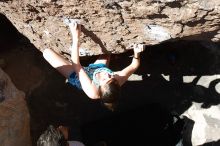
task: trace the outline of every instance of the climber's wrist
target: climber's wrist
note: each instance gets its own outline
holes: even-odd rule
[[[134,53],[134,54],[133,58],[136,59],[140,59],[140,53]]]

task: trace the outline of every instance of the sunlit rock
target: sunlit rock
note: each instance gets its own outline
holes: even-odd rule
[[[84,26],[82,30],[84,32],[81,38],[81,48],[85,49],[82,56],[86,55],[87,56],[111,52],[112,53],[121,53],[126,51],[132,43],[144,43],[148,45],[154,45],[166,41],[178,39],[205,40],[219,41],[220,19],[220,0],[184,0],[143,0],[125,1],[119,0],[115,1],[111,0],[85,0],[87,1],[73,0],[70,1],[64,0],[55,1],[49,0],[38,1],[34,0],[9,0],[9,1],[0,1],[0,13],[2,13],[13,23],[20,33],[24,34],[38,49],[42,51],[46,48],[51,48],[59,52],[63,52],[70,53],[69,46],[70,48],[71,40],[69,29],[63,22],[63,18],[70,18],[79,19]]]

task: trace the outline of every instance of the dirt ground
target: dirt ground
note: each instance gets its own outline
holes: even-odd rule
[[[202,103],[202,108],[208,108],[213,105],[218,105],[220,102],[219,94],[215,89],[220,79],[213,80],[208,88],[197,84],[202,77],[220,74],[220,53],[219,44],[212,44],[203,42],[178,41],[163,44],[147,48],[141,57],[141,66],[135,74],[143,79],[128,81],[122,88],[120,102],[118,108],[115,112],[108,111],[97,101],[90,100],[85,94],[79,91],[65,82],[65,78],[63,77],[44,60],[41,53],[32,45],[21,42],[10,48],[5,50],[1,50],[0,59],[5,61],[3,69],[11,78],[17,88],[25,92],[30,113],[31,119],[31,133],[33,146],[36,146],[36,141],[40,134],[45,130],[48,125],[52,124],[56,126],[62,124],[73,128],[73,138],[77,140],[81,140],[88,145],[94,145],[101,141],[106,141],[108,145],[125,145],[143,143],[153,145],[174,145],[180,140],[183,123],[178,123],[178,129],[172,130],[172,128],[173,116],[170,114],[180,115],[186,111],[194,102]],[[126,53],[112,56],[110,67],[115,71],[120,70],[130,64],[132,52]],[[82,58],[82,64],[86,66],[97,58],[95,56],[90,58]],[[183,80],[185,76],[195,76],[193,81],[187,83]],[[189,142],[189,138],[185,138],[185,143]],[[168,80],[165,76],[170,76]]]

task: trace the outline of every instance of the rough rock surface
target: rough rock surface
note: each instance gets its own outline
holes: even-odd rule
[[[3,146],[29,146],[31,145],[30,136],[30,131],[29,114],[25,100],[24,101],[25,96],[23,92],[18,90],[13,84],[7,75],[0,69],[0,145]]]
[[[219,41],[220,35],[220,0],[141,0],[88,0],[84,1],[78,0],[40,0],[5,0],[7,1],[0,0],[0,13],[3,13],[16,27],[21,33],[28,37],[33,44],[41,51],[45,48],[52,48],[60,52],[69,53],[69,48],[71,43],[71,39],[68,27],[64,25],[63,20],[65,17],[80,19],[84,25],[82,38],[81,41],[81,55],[95,55],[108,52],[115,53],[119,53],[124,52],[131,47],[131,43],[145,43],[149,45],[157,44],[167,40],[184,39],[195,39],[197,40],[206,39],[214,41]]]
[[[219,118],[220,110],[219,106],[212,106],[211,108],[205,109],[201,108],[201,105],[203,104],[197,103],[193,103],[193,105],[182,115],[186,116],[194,121],[195,121],[194,127],[193,127],[191,140],[193,146],[202,145],[202,144],[214,141],[218,141],[220,137],[219,135],[220,129],[220,123]]]

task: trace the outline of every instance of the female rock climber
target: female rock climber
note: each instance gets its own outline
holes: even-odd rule
[[[63,58],[58,54],[54,51],[50,49],[44,49],[43,54],[44,58],[55,68],[65,77],[67,78],[69,83],[79,89],[84,91],[87,96],[92,99],[99,99],[109,110],[114,110],[117,104],[120,93],[120,87],[126,82],[130,75],[136,71],[140,64],[140,54],[144,49],[143,45],[137,45],[137,47],[134,47],[134,55],[131,64],[122,70],[114,72],[108,68],[110,57],[109,55],[102,55],[92,64],[87,67],[83,67],[80,62],[79,55],[79,39],[81,32],[81,25],[74,21],[70,21],[69,25],[72,36],[71,57],[72,63],[71,63]]]

